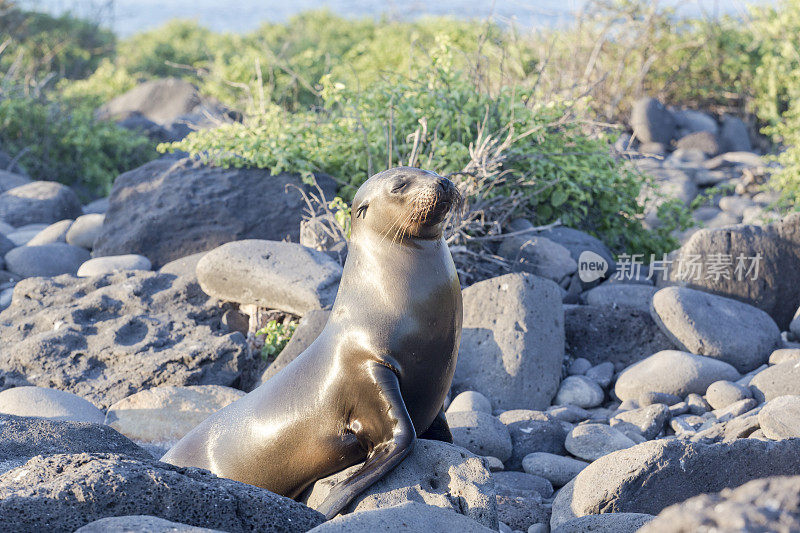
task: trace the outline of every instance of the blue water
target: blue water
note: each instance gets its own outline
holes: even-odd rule
[[[513,23],[522,27],[551,26],[566,22],[584,4],[584,0],[326,0],[236,0],[232,1],[206,0],[17,0],[23,6],[57,14],[68,11],[100,21],[122,36],[156,27],[173,18],[193,19],[217,31],[244,32],[254,29],[264,22],[281,22],[304,10],[326,8],[337,14],[348,17],[377,17],[384,16],[407,19],[427,15],[448,15],[463,18],[485,19],[489,16],[502,23]],[[776,4],[775,0],[663,0],[660,4],[675,6],[681,14],[694,16],[744,13],[746,4]]]

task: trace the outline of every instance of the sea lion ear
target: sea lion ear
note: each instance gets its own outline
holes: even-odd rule
[[[365,218],[368,205],[367,203],[364,203],[357,208],[356,213],[356,218]]]

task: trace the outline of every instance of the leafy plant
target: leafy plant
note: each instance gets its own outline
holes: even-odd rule
[[[264,344],[261,349],[261,355],[264,360],[268,360],[278,355],[283,349],[289,341],[297,326],[297,321],[289,321],[281,323],[273,319],[268,322],[265,326],[256,332],[256,336],[264,336]]]

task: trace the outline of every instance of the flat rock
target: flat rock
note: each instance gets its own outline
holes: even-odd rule
[[[654,438],[663,430],[666,423],[670,417],[670,413],[667,406],[659,403],[649,405],[620,413],[611,418],[610,423],[611,427],[615,428],[625,433],[625,429],[632,429],[642,435],[645,439],[649,440]]]
[[[764,406],[758,414],[758,419],[761,429],[766,437],[775,440],[794,438],[800,438],[800,396],[781,396],[771,400]]]
[[[82,207],[75,193],[68,187],[60,183],[49,181],[34,181],[8,190],[0,194],[0,219],[16,227],[22,226],[26,224],[37,223],[51,224],[64,219],[74,219],[82,214]]]
[[[528,473],[545,478],[555,487],[561,487],[565,485],[581,472],[589,463],[569,457],[543,452],[535,452],[524,456],[522,463],[523,470]]]
[[[52,224],[46,227],[25,243],[28,246],[35,246],[54,243],[66,243],[66,235],[69,229],[73,225],[73,220],[67,219]]]
[[[129,271],[88,278],[65,277],[25,279],[16,285],[11,305],[0,314],[0,336],[4,341],[0,347],[0,388],[26,384],[65,390],[81,396],[103,409],[141,390],[163,385],[187,385],[214,384],[247,388],[255,379],[258,363],[248,351],[244,337],[238,332],[230,332],[220,324],[227,307],[204,294],[198,285],[184,278],[150,272]]]
[[[179,468],[153,460],[136,459],[123,455],[103,453],[79,453],[34,457],[22,466],[0,475],[0,523],[15,523],[17,531],[40,531],[69,532],[101,518],[122,515],[149,515],[189,524],[235,532],[254,531],[285,531],[304,532],[323,522],[323,516],[299,503],[257,487],[217,477],[200,469]]]
[[[454,392],[473,390],[483,394],[491,400],[495,409],[529,408],[540,409],[549,406],[558,389],[564,352],[564,316],[561,301],[561,289],[554,282],[525,273],[513,273],[479,282],[463,290],[463,324],[461,345],[453,383]]]
[[[260,383],[263,383],[276,374],[303,352],[320,334],[324,328],[330,315],[330,310],[311,310],[300,319],[297,327],[290,340],[272,363],[267,368],[263,373],[260,379]]]
[[[779,531],[783,532],[800,531],[800,476],[790,476],[754,480],[733,489],[724,489],[720,493],[699,495],[664,509],[655,519],[642,529],[640,533],[690,533],[698,531],[712,531],[722,533],[732,533],[746,530],[753,531]]]
[[[151,267],[150,261],[145,257],[134,254],[100,257],[90,259],[82,264],[77,271],[77,276],[82,277],[87,277],[107,274],[119,271],[132,270],[138,270],[149,271]]]
[[[747,372],[766,362],[770,354],[780,340],[780,330],[770,316],[760,309],[735,300],[683,287],[666,287],[655,293],[652,302],[652,318],[679,348],[689,352],[714,358],[731,364],[741,372]]]
[[[495,531],[458,513],[435,506],[414,502],[407,502],[400,505],[357,512],[337,517],[314,528],[308,533],[338,533],[367,532],[383,532],[387,533],[400,532],[416,533],[436,531],[458,531],[462,533],[489,533]]]
[[[474,391],[464,391],[456,396],[451,402],[447,409],[448,414],[461,411],[477,411],[490,414],[492,413],[491,402],[483,395]]]
[[[631,114],[630,124],[636,137],[643,143],[649,143],[654,142],[668,144],[674,138],[676,131],[676,122],[671,112],[660,102],[653,98],[641,98],[634,103]]]
[[[650,308],[652,299],[657,290],[655,287],[639,284],[611,283],[613,284],[603,284],[588,291],[581,296],[586,305],[599,306],[632,307],[643,311],[648,312]]]
[[[567,276],[577,271],[577,263],[572,257],[568,249],[550,239],[532,234],[526,234],[503,239],[498,250],[498,254],[510,261],[515,272],[528,272],[537,276],[559,282]]]
[[[215,412],[245,395],[244,391],[217,385],[182,386],[168,386],[156,387],[139,392],[117,402],[109,408],[105,420],[108,425],[135,441],[150,443],[172,443],[180,439],[209,416]]]
[[[586,358],[595,365],[610,361],[618,371],[657,352],[676,348],[674,344],[661,330],[652,319],[649,312],[631,308],[617,308],[608,306],[564,305],[566,341],[570,355]]]
[[[46,276],[50,277],[65,274],[75,274],[82,263],[90,259],[89,252],[84,249],[64,243],[53,243],[36,246],[21,246],[11,250],[5,256],[6,267],[9,271],[22,277]]]
[[[487,413],[476,411],[459,411],[457,412],[448,412],[446,416],[449,427],[453,437],[453,444],[464,448],[479,456],[492,456],[504,461],[510,458],[512,451],[512,443],[507,427],[495,417]]]
[[[652,521],[655,517],[652,515],[640,513],[611,513],[609,514],[587,515],[570,520],[552,530],[552,533],[635,533],[646,524]]]
[[[791,360],[786,362],[769,367],[755,375],[750,383],[750,387],[756,400],[761,403],[765,401],[769,401],[780,396],[789,395],[800,395],[800,360]]]
[[[769,361],[769,365],[775,365],[780,364],[785,362],[796,361],[800,360],[800,349],[796,348],[784,348],[776,350],[770,354]]]
[[[25,417],[39,417],[54,420],[97,423],[102,425],[106,415],[90,402],[79,396],[65,391],[54,389],[30,386],[23,386],[4,390],[0,394],[0,413]]]
[[[330,308],[335,298],[342,273],[342,267],[328,255],[295,243],[251,239],[227,243],[207,253],[197,264],[196,272],[201,286],[206,293],[221,300],[280,310],[302,316],[309,311]]]
[[[87,214],[77,217],[66,235],[66,242],[70,244],[92,250],[94,242],[101,232],[103,223],[105,218],[105,214]]]
[[[616,394],[621,400],[636,399],[643,393],[652,392],[661,392],[684,397],[690,393],[704,394],[711,383],[721,380],[736,381],[740,376],[735,368],[725,362],[710,358],[676,350],[666,350],[657,353],[627,368],[619,375],[614,389]]]
[[[662,439],[648,442],[610,454],[595,461],[580,473],[569,486],[558,493],[553,504],[553,528],[575,516],[594,514],[624,512],[657,514],[666,507],[702,493],[717,492],[725,488],[738,486],[757,478],[796,473],[800,467],[800,440],[792,439],[774,442],[767,442],[754,439],[739,439],[729,443],[701,444],[673,439]],[[735,465],[734,469],[721,465]]]
[[[794,314],[800,306],[800,213],[792,213],[781,221],[763,226],[745,225],[715,229],[703,229],[694,233],[675,255],[670,277],[671,282],[741,301],[763,310],[771,316],[782,331],[788,328]],[[732,259],[724,270],[728,276],[716,276],[710,269],[709,265],[720,264],[719,257]],[[689,265],[701,264],[700,272]]]
[[[272,176],[268,171],[259,169],[225,169],[205,166],[190,159],[177,160],[162,158],[118,176],[114,183],[102,231],[94,244],[94,256],[139,254],[149,258],[156,269],[173,260],[215,248],[227,242],[247,239],[290,240],[297,241],[305,203],[295,186],[308,192],[309,186],[303,184],[299,176],[286,174]],[[335,183],[320,176],[317,180],[328,198],[335,197]]]
[[[544,412],[529,410],[518,409],[503,412],[497,418],[507,426],[512,442],[513,450],[511,458],[505,462],[506,468],[510,470],[521,470],[523,457],[535,452],[545,452],[555,454],[564,454],[564,442],[567,435],[569,424],[565,424]]]
[[[97,520],[79,528],[75,533],[217,533],[221,531],[179,523],[152,516],[138,515],[131,516],[111,517]]]
[[[396,506],[409,502],[421,502],[459,513],[487,527],[497,530],[498,524],[495,486],[491,475],[480,458],[463,449],[443,442],[418,439],[413,450],[398,466],[359,495],[345,508],[344,514]],[[322,503],[333,485],[358,469],[361,465],[357,465],[316,482],[306,496],[307,505],[314,508]]]
[[[585,376],[573,375],[565,378],[562,382],[553,403],[556,405],[574,405],[583,408],[590,408],[595,407],[601,404],[605,396],[604,392],[600,386],[594,381]]]
[[[589,461],[594,461],[612,452],[631,447],[637,444],[620,431],[605,424],[582,424],[575,427],[567,436],[565,442],[565,447],[573,456]]]

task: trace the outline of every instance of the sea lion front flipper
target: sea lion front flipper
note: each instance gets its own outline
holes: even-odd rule
[[[412,450],[415,439],[415,430],[402,398],[398,378],[392,369],[384,365],[376,363],[369,369],[378,397],[368,403],[375,406],[375,411],[369,413],[370,427],[365,426],[363,434],[358,436],[360,441],[370,442],[373,446],[362,467],[347,478],[335,485],[317,510],[330,519],[337,515],[355,497],[395,467]],[[382,413],[377,419],[378,412]]]
[[[443,409],[441,409],[431,425],[419,438],[423,439],[436,440],[452,444],[453,442],[453,438]]]

